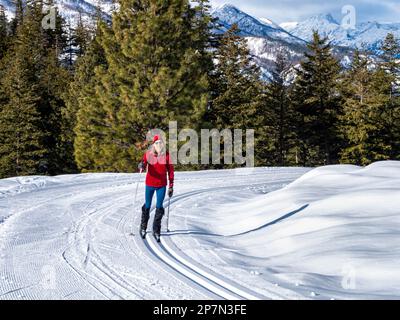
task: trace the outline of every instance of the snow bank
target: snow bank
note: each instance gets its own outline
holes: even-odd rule
[[[49,184],[54,184],[51,178],[47,177],[37,176],[29,176],[25,177],[21,177],[4,179],[0,180],[0,198],[15,195],[23,192],[27,192],[43,188]]]
[[[341,298],[352,297],[368,298],[372,297],[399,298],[400,274],[400,162],[388,161],[375,163],[365,168],[349,165],[328,166],[311,170],[300,178],[283,189],[258,197],[250,203],[226,204],[220,209],[219,222],[215,224],[215,232],[225,235],[229,241],[235,240],[235,246],[240,249],[240,253],[255,259],[265,268],[273,271],[282,281],[304,287],[313,288],[315,297],[323,293],[325,297]]]
[[[46,176],[27,176],[15,177],[4,179],[0,179],[0,199],[5,197],[14,196],[26,192],[31,192],[37,190],[58,186],[63,187],[70,185],[77,185],[91,183],[97,183],[101,182],[125,180],[132,180],[133,184],[136,174],[105,173],[86,173],[88,174],[83,174],[61,175],[52,177]]]

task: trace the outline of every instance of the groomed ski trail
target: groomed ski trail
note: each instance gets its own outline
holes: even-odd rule
[[[0,227],[0,243],[5,253],[0,255],[0,299],[182,299],[279,299],[284,297],[275,292],[261,295],[221,275],[187,256],[175,244],[171,235],[162,234],[161,243],[157,243],[150,233],[144,241],[138,233],[141,202],[134,203],[134,192],[137,182],[141,183],[139,190],[138,199],[143,199],[143,178],[138,175],[119,175],[91,176],[78,175],[64,180],[58,185],[45,187],[4,199],[6,204],[10,202],[17,205],[11,206],[13,214],[5,222],[7,232],[2,232],[3,223]],[[171,200],[171,216],[174,217],[173,206],[184,201],[196,199],[197,195],[240,191],[242,188],[269,185],[273,189],[277,189],[295,179],[299,174],[286,171],[285,176],[265,181],[262,176],[254,175],[252,184],[247,177],[240,177],[229,183],[225,182],[226,173],[208,172],[201,176],[204,185],[192,192],[193,186],[201,178],[194,174],[183,175],[180,181],[184,187]],[[50,265],[57,278],[55,287],[43,291],[43,269]],[[133,229],[135,236],[130,235]],[[221,181],[226,185],[221,187]]]

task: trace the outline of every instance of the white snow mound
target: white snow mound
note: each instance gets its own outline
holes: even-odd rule
[[[273,268],[274,272],[283,280],[309,287],[332,297],[389,298],[399,298],[400,275],[400,162],[392,161],[376,162],[365,168],[349,165],[341,165],[321,167],[310,171],[297,180],[280,190],[258,197],[250,203],[226,204],[220,208],[220,221],[216,223],[214,231],[235,240],[235,245],[241,249],[241,254],[254,258],[265,268]]]

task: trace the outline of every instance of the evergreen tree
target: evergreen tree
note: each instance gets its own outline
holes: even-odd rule
[[[391,32],[386,37],[382,45],[381,49],[382,53],[381,56],[382,62],[381,67],[388,72],[389,75],[393,78],[392,85],[392,95],[397,87],[394,82],[395,82],[396,78],[398,79],[400,72],[400,64],[399,60],[400,56],[400,49],[399,42]]]
[[[387,73],[381,69],[377,70],[372,69],[368,57],[356,51],[351,68],[346,74],[343,83],[342,90],[344,98],[344,112],[341,118],[341,123],[340,128],[346,142],[345,146],[341,152],[341,162],[362,165],[367,165],[374,161],[388,159],[388,154],[390,147],[386,140],[386,128],[385,119],[381,117],[388,102],[388,92],[391,83],[387,82]]]
[[[65,106],[65,89],[68,85],[70,80],[70,75],[67,70],[61,66],[59,57],[57,54],[57,48],[48,49],[48,55],[44,58],[45,66],[41,73],[41,77],[39,83],[41,90],[41,108],[42,120],[44,124],[44,131],[48,133],[46,141],[46,146],[48,147],[49,153],[47,160],[48,162],[48,174],[58,174],[71,171],[70,170],[75,168],[68,160],[69,147],[63,143],[63,134],[62,111]]]
[[[387,105],[382,115],[385,120],[387,133],[386,136],[387,140],[387,144],[390,144],[390,151],[389,155],[390,159],[400,159],[400,59],[400,48],[399,39],[396,39],[393,34],[389,33],[385,39],[382,46],[382,63],[380,67],[385,71],[385,78],[382,83],[383,89],[387,91],[389,95]],[[385,83],[390,83],[390,87],[388,90]]]
[[[45,142],[48,152],[46,159],[47,174],[58,174],[64,172],[67,166],[65,162],[65,147],[62,143],[62,131],[61,110],[65,105],[63,97],[65,93],[65,88],[68,84],[69,80],[69,75],[66,69],[62,65],[62,58],[65,54],[67,43],[67,38],[64,29],[65,22],[54,6],[54,0],[34,0],[30,6],[33,13],[25,18],[23,25],[30,23],[30,31],[21,33],[23,43],[30,43],[37,52],[37,60],[34,69],[36,70],[37,82],[40,92],[40,111],[43,127],[43,131],[47,133]],[[44,29],[42,23],[43,17],[50,13],[50,8],[55,8],[55,23],[54,28],[50,28]]]
[[[318,165],[335,163],[337,161],[340,144],[338,140],[337,125],[337,121],[338,117],[341,112],[341,105],[338,87],[339,84],[338,79],[341,71],[339,63],[332,54],[331,45],[327,42],[327,38],[321,38],[318,32],[314,32],[313,40],[308,46],[309,52],[305,53],[305,60],[301,63],[295,83],[294,90],[294,98],[296,105],[296,109],[299,113],[299,120],[297,126],[297,130],[299,138],[300,156],[303,165]]]
[[[290,86],[288,82],[292,66],[288,58],[288,52],[280,51],[277,56],[275,65],[271,72],[271,78],[267,88],[267,108],[272,112],[273,144],[273,145],[269,153],[272,165],[284,166],[290,164],[295,164],[295,156],[293,152],[295,137],[295,128],[293,124],[294,123],[295,113],[293,109],[293,105],[290,100]]]
[[[104,50],[100,44],[101,30],[100,25],[103,23],[99,8],[96,15],[96,25],[94,29],[91,29],[83,23],[82,15],[80,14],[77,26],[73,29],[69,39],[69,57],[73,70],[73,79],[69,85],[69,90],[64,94],[65,107],[62,111],[62,141],[65,148],[65,159],[68,166],[67,172],[74,172],[78,171],[77,163],[76,159],[79,159],[82,169],[90,168],[95,171],[95,159],[87,157],[85,152],[81,158],[78,150],[92,150],[90,145],[95,139],[89,136],[92,133],[95,137],[95,128],[90,125],[93,121],[91,111],[96,103],[94,97],[96,93],[95,89],[99,82],[95,72],[96,68],[106,65]],[[81,120],[79,127],[77,127],[77,119],[79,112]],[[79,133],[80,138],[76,139],[75,131]],[[90,153],[95,156],[95,149]],[[101,141],[94,145],[98,146]]]
[[[23,20],[24,12],[25,8],[23,0],[13,0],[13,2],[15,9],[15,14],[11,22],[11,33],[14,37],[16,34],[16,32],[19,25],[22,24]]]
[[[10,45],[10,37],[8,29],[9,25],[5,14],[4,7],[0,5],[0,83],[1,85],[1,79],[3,79],[4,75],[5,63],[4,58]],[[3,87],[0,85],[0,110],[7,100]]]
[[[240,31],[235,23],[223,36],[215,56],[217,60],[212,81],[213,94],[210,112],[210,117],[215,125],[219,128],[239,128],[235,126],[245,129],[254,121],[252,117],[256,114],[260,105],[261,99],[259,99],[262,89],[260,78],[260,71],[257,65],[252,61],[249,50],[247,46],[247,40],[239,35]]]
[[[35,174],[43,170],[43,160],[47,152],[44,142],[45,136],[41,126],[41,118],[38,108],[40,97],[38,87],[35,81],[35,76],[32,72],[31,64],[32,60],[25,48],[18,46],[15,52],[15,57],[7,56],[6,59],[8,63],[7,71],[1,82],[1,88],[7,93],[7,101],[2,100],[2,105],[0,111],[0,178],[21,175],[28,175]]]
[[[219,130],[228,129],[240,129],[244,130],[251,129],[257,129],[256,132],[255,150],[258,163],[265,163],[264,152],[264,148],[265,144],[270,145],[269,137],[266,134],[269,128],[269,124],[263,126],[268,115],[263,113],[267,110],[264,108],[265,88],[264,83],[260,80],[261,76],[259,68],[252,60],[247,44],[247,40],[239,35],[240,31],[235,23],[222,37],[218,48],[215,54],[216,64],[215,69],[211,77],[212,99],[210,107],[208,111],[207,118],[211,123],[213,127]]]
[[[86,51],[91,41],[92,36],[93,38],[92,32],[89,27],[84,24],[82,17],[82,13],[80,12],[77,24],[73,27],[70,21],[68,27],[67,47],[65,51],[66,54],[65,63],[71,71],[74,69],[76,60],[83,55]]]
[[[83,21],[82,16],[80,13],[77,25],[74,30],[73,44],[76,48],[76,56],[79,57],[83,55],[87,49],[89,44],[92,37],[92,32],[88,26],[87,27]]]
[[[210,63],[210,54],[204,42],[204,26],[203,19],[209,20],[207,11],[199,11],[186,0],[154,1],[122,0],[118,11],[114,13],[111,28],[102,27],[101,45],[104,49],[107,64],[106,68],[96,68],[96,77],[100,80],[96,86],[94,99],[89,114],[99,116],[95,131],[82,133],[80,129],[87,120],[80,110],[77,121],[76,141],[82,141],[75,146],[78,166],[84,170],[119,171],[136,171],[136,163],[144,152],[138,148],[148,130],[154,128],[167,129],[170,120],[178,121],[178,125],[196,128],[206,108],[208,97],[208,70]],[[89,143],[97,144],[91,149],[83,149]],[[100,139],[95,139],[97,135],[102,135]],[[102,128],[98,133],[97,128]]]
[[[21,171],[21,174],[31,172],[36,165],[36,173],[56,174],[62,172],[63,164],[63,156],[60,150],[60,113],[63,103],[62,96],[68,76],[64,69],[60,66],[59,58],[62,53],[63,43],[63,31],[60,25],[62,21],[60,17],[56,17],[56,30],[45,30],[42,26],[42,19],[46,13],[43,13],[45,4],[42,0],[29,1],[25,6],[18,9],[14,23],[15,27],[12,44],[3,64],[4,66],[1,89],[3,100],[3,109],[1,114],[3,122],[12,121],[26,117],[21,123],[33,122],[26,127],[32,129],[33,142],[36,136],[41,137],[36,140],[40,143],[40,162],[37,157],[33,159],[29,170]],[[4,128],[2,139],[8,144],[15,143],[22,143],[21,137],[11,134],[11,130]],[[3,172],[9,172],[9,166],[4,163]],[[13,112],[23,112],[26,107],[26,114],[13,115]],[[21,86],[20,96],[14,91]],[[8,126],[18,126],[13,121]],[[32,150],[28,142],[26,150]],[[33,99],[28,99],[31,92]],[[13,108],[13,104],[20,106]]]
[[[104,51],[99,42],[101,36],[100,27],[101,21],[99,21],[96,35],[87,48],[84,54],[77,60],[75,70],[74,79],[70,84],[68,95],[66,97],[66,106],[63,110],[63,141],[66,146],[68,151],[66,155],[71,168],[77,169],[76,163],[80,163],[80,168],[85,171],[93,171],[100,170],[96,165],[96,161],[100,156],[98,153],[98,146],[102,144],[102,132],[105,128],[104,120],[106,116],[101,106],[96,98],[96,89],[99,85],[99,79],[96,75],[96,70],[99,69],[98,74],[102,73],[106,63]]]
[[[0,6],[0,61],[5,55],[9,46],[9,38],[8,25],[7,18],[5,13],[4,8],[1,4]]]

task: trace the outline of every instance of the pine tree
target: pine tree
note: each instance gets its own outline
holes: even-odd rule
[[[57,54],[57,48],[47,50],[48,55],[44,59],[46,67],[42,70],[39,84],[41,89],[41,108],[42,120],[45,125],[44,131],[48,133],[48,137],[45,141],[49,151],[49,155],[47,159],[48,163],[48,174],[58,174],[66,172],[70,172],[71,164],[68,160],[68,148],[63,142],[63,134],[62,111],[65,107],[65,89],[68,85],[70,80],[70,73],[60,65],[60,60]],[[71,169],[74,169],[73,164]]]
[[[292,70],[292,66],[289,60],[288,53],[289,52],[281,51],[278,53],[274,67],[271,72],[271,78],[267,88],[267,107],[272,115],[271,117],[272,121],[270,124],[273,129],[273,145],[269,153],[271,158],[271,164],[283,166],[290,164],[295,164],[295,155],[293,151],[295,139],[295,128],[293,124],[294,123],[295,113],[290,98],[290,85],[288,84],[290,73]]]
[[[2,177],[31,174],[37,173],[43,164],[43,160],[46,155],[46,149],[44,145],[45,135],[42,130],[41,125],[39,108],[40,98],[38,86],[36,82],[35,65],[37,56],[33,46],[28,41],[24,41],[23,36],[24,32],[32,32],[30,20],[22,17],[32,13],[31,9],[22,8],[21,3],[18,2],[21,7],[17,7],[17,12],[13,24],[16,28],[12,48],[2,60],[3,66],[1,82],[2,99],[0,117],[0,173]]]
[[[400,60],[400,48],[399,39],[396,39],[393,34],[389,33],[385,39],[382,46],[382,56],[381,54],[382,62],[380,68],[385,71],[385,79],[383,80],[382,87],[389,95],[387,104],[382,116],[386,123],[386,142],[390,147],[389,159],[400,159]],[[386,83],[390,83],[390,88],[386,88]]]
[[[11,22],[11,33],[14,37],[16,34],[18,26],[22,24],[24,15],[25,6],[23,0],[13,0],[13,2],[15,9],[15,14]]]
[[[83,55],[86,51],[90,43],[92,36],[93,38],[92,31],[84,22],[80,11],[78,19],[76,26],[72,26],[72,22],[69,22],[68,26],[67,47],[65,51],[66,55],[65,59],[65,63],[68,67],[71,72],[74,69],[76,60]]]
[[[385,72],[381,69],[376,71],[371,68],[371,62],[368,57],[356,50],[351,68],[346,74],[342,86],[342,90],[344,98],[344,114],[340,117],[341,121],[340,128],[346,142],[345,146],[341,152],[341,162],[362,165],[367,165],[374,161],[388,159],[388,152],[390,147],[385,141],[385,133],[386,127],[382,114],[387,104],[388,100],[387,90],[390,90],[390,83],[386,82],[387,77]]]
[[[76,141],[83,141],[75,147],[78,166],[84,170],[119,171],[136,171],[136,163],[144,151],[137,148],[145,138],[147,131],[154,128],[167,129],[170,120],[178,121],[178,125],[196,128],[206,108],[208,97],[208,69],[210,57],[203,39],[204,24],[201,20],[209,17],[201,13],[186,0],[152,1],[142,1],[122,0],[118,11],[113,14],[112,28],[103,27],[101,41],[107,62],[106,68],[96,68],[96,76],[99,80],[95,90],[95,94],[90,113],[105,117],[96,123],[96,129],[83,135],[79,130],[87,120],[80,111],[77,122]],[[81,148],[92,142],[99,144],[90,149]],[[85,163],[86,159],[93,159],[95,166]],[[101,134],[103,139],[93,138]],[[96,131],[102,126],[101,132]]]
[[[17,13],[13,23],[15,27],[12,45],[5,60],[1,87],[4,103],[3,117],[2,121],[15,121],[21,117],[27,117],[20,123],[30,122],[35,123],[27,127],[39,132],[32,131],[33,140],[37,134],[40,143],[40,164],[36,163],[36,173],[56,174],[63,171],[63,156],[60,143],[60,113],[63,103],[62,96],[68,76],[64,69],[60,65],[59,59],[63,49],[63,30],[61,26],[62,19],[57,15],[56,30],[46,30],[42,28],[43,11],[45,4],[42,0],[29,1],[24,7],[17,7]],[[3,140],[9,143],[17,138],[7,129],[3,130]],[[21,112],[27,108],[26,112],[16,116],[12,115],[12,103],[20,106],[13,111]],[[22,88],[21,96],[16,95],[14,91],[17,86]],[[30,170],[35,167],[34,163],[39,161],[33,160]],[[14,81],[13,79],[14,73],[18,73]],[[32,100],[29,99],[29,93],[32,93]],[[27,151],[31,149],[28,142]],[[31,89],[25,89],[25,86]],[[36,117],[40,118],[38,122]]]
[[[78,171],[77,160],[81,163],[81,169],[86,170],[95,170],[95,159],[89,158],[85,152],[81,158],[79,150],[91,150],[90,145],[94,138],[87,135],[91,133],[94,135],[95,130],[90,124],[95,120],[91,118],[91,110],[96,103],[93,99],[95,95],[95,88],[99,81],[95,73],[96,68],[106,65],[104,51],[99,42],[101,36],[100,25],[104,23],[101,17],[99,8],[96,15],[95,29],[91,29],[83,23],[82,15],[80,14],[77,26],[70,33],[68,53],[73,73],[73,79],[69,85],[69,89],[64,96],[65,106],[62,110],[62,142],[65,148],[65,158],[67,165],[67,172],[74,172]],[[79,112],[81,120],[80,125],[81,126],[77,127],[77,119]],[[94,157],[96,156],[95,148],[90,154]],[[78,132],[80,138],[76,140],[76,132]]]
[[[5,60],[4,58],[8,49],[9,45],[9,39],[8,26],[7,19],[5,14],[4,7],[0,5],[0,112],[2,107],[7,102],[7,98],[1,85],[1,80],[3,79],[4,75],[4,66]]]
[[[0,61],[5,55],[8,49],[9,45],[9,38],[8,25],[7,18],[5,13],[4,8],[1,4],[0,7]]]
[[[0,83],[4,76],[5,62],[4,56],[5,57],[10,45],[10,39],[9,30],[8,32],[9,25],[5,14],[4,7],[0,5]],[[0,86],[0,111],[4,104],[6,104],[7,99],[3,89],[1,85]]]
[[[267,126],[263,127],[264,117],[268,117],[264,113],[265,86],[260,79],[261,78],[260,69],[252,60],[247,44],[247,40],[239,35],[240,31],[235,23],[221,38],[219,46],[215,55],[216,63],[215,70],[211,77],[212,99],[210,107],[208,111],[207,118],[211,123],[213,127],[219,130],[230,129],[240,129],[244,130],[251,129],[256,129],[255,144],[257,163],[265,163],[264,153],[258,146],[257,140],[264,144],[269,142],[265,133],[268,128]]]
[[[66,155],[71,168],[77,169],[76,163],[79,163],[80,167],[83,171],[95,171],[100,169],[96,167],[96,161],[101,156],[97,153],[98,146],[102,144],[102,136],[101,132],[105,129],[103,121],[106,115],[102,110],[101,106],[96,98],[96,88],[99,84],[99,79],[96,75],[96,69],[99,69],[98,73],[101,73],[106,65],[105,55],[102,47],[99,42],[101,35],[100,26],[103,22],[99,21],[96,35],[88,46],[84,54],[78,58],[75,68],[74,80],[70,84],[69,91],[66,97],[66,106],[63,110],[63,141],[66,146],[68,151]]]
[[[90,28],[83,23],[82,15],[80,14],[77,25],[74,30],[74,34],[73,43],[76,47],[76,56],[79,57],[83,55],[87,49],[89,44],[92,37],[92,34]]]
[[[389,33],[383,42],[381,49],[382,53],[380,57],[382,59],[382,63],[381,67],[388,72],[388,74],[392,76],[394,83],[400,72],[400,62],[398,61],[400,54],[400,49],[399,42],[392,33]],[[395,88],[395,84],[393,83],[393,87],[392,92],[393,92]]]
[[[39,109],[43,126],[43,130],[46,134],[46,139],[45,143],[48,151],[46,158],[47,174],[58,174],[63,172],[66,167],[65,159],[66,147],[62,145],[62,130],[61,111],[65,104],[63,98],[65,92],[65,88],[68,84],[69,80],[69,75],[66,69],[62,65],[62,56],[64,55],[67,44],[67,40],[64,28],[65,22],[56,9],[55,12],[55,23],[54,28],[43,29],[42,20],[49,12],[50,8],[54,8],[54,0],[35,0],[30,5],[31,14],[25,17],[23,24],[26,28],[20,35],[21,39],[24,43],[30,43],[33,48],[37,53],[35,54],[37,58],[35,65],[36,77],[40,92],[40,100]]]
[[[20,46],[15,52],[15,57],[7,56],[6,60],[8,63],[7,72],[1,83],[1,87],[7,94],[7,102],[1,106],[0,113],[0,177],[4,177],[35,174],[44,170],[44,164],[43,160],[47,152],[44,142],[46,137],[41,128],[41,118],[38,108],[40,97],[34,75],[31,70],[31,58]]]
[[[340,97],[338,87],[338,80],[340,73],[340,66],[338,62],[332,54],[331,45],[327,42],[327,38],[321,38],[318,32],[314,32],[313,40],[308,46],[309,52],[305,53],[305,61],[301,62],[301,66],[297,71],[298,75],[295,82],[294,91],[294,98],[296,105],[296,109],[300,115],[297,130],[300,139],[299,143],[301,160],[303,165],[316,165],[329,164],[337,162],[339,148],[340,144],[338,140],[337,125],[338,116],[341,112],[341,108]]]

